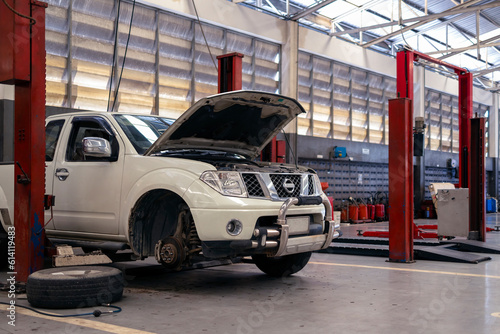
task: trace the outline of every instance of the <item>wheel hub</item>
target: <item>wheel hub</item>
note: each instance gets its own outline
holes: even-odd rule
[[[178,252],[174,245],[170,244],[163,244],[161,248],[160,253],[161,260],[165,263],[169,264],[174,263],[177,258]]]
[[[155,247],[155,257],[157,261],[167,268],[176,270],[180,268],[186,257],[186,255],[183,244],[178,238],[174,237],[167,237],[157,243]]]

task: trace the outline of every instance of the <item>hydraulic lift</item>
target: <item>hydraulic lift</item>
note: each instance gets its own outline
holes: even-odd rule
[[[45,179],[45,10],[48,4],[34,0],[11,0],[9,7],[4,3],[0,3],[0,83],[15,85],[14,155],[15,163],[15,192],[14,215],[15,237],[15,266],[9,266],[9,275],[16,275],[16,282],[26,282],[29,274],[43,268],[44,242],[44,201]]]
[[[459,87],[458,105],[459,111],[459,188],[465,188],[470,187],[470,214],[469,239],[485,241],[485,225],[484,152],[484,118],[472,119],[473,100],[472,95],[472,74],[465,69],[444,62],[416,51],[405,50],[397,53],[397,99],[389,101],[389,128],[390,134],[389,147],[389,205],[391,209],[391,214],[389,222],[389,260],[397,262],[413,262],[413,231],[418,228],[413,221],[413,99],[413,62],[423,60],[452,69],[458,77]],[[471,124],[475,124],[474,129],[474,133],[471,133]],[[404,177],[404,182],[398,179]]]
[[[372,238],[343,238],[337,239],[334,248],[327,251],[341,253],[362,253],[366,255],[388,255],[390,262],[412,263],[416,254],[421,258],[476,263],[489,259],[489,257],[461,253],[451,249],[473,249],[477,252],[500,253],[500,248],[484,245],[486,230],[485,207],[485,183],[484,140],[485,118],[472,118],[473,101],[472,96],[472,74],[467,70],[447,63],[413,50],[404,50],[397,53],[397,98],[389,101],[389,207],[391,213],[389,219],[389,231],[367,231],[362,235],[377,237],[388,237],[389,241]],[[425,231],[424,228],[435,228],[435,226],[418,226],[414,224],[413,217],[414,194],[413,163],[413,72],[414,62],[422,60],[449,68],[458,76],[459,90],[458,102],[459,112],[459,188],[469,188],[469,240],[441,242],[433,241],[419,241],[415,244],[414,239],[422,239],[430,237],[437,237],[437,233]],[[356,244],[365,244],[358,248]],[[344,243],[343,247],[337,243]]]

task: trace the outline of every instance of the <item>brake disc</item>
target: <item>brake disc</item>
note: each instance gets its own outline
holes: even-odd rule
[[[157,261],[167,268],[175,270],[179,270],[182,264],[186,258],[185,250],[181,240],[175,237],[167,237],[158,242],[155,247],[155,257]]]

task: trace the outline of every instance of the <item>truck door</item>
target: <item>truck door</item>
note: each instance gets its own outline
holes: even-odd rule
[[[48,194],[53,194],[53,182],[55,166],[56,154],[56,148],[62,145],[58,145],[59,140],[61,132],[65,123],[65,119],[57,119],[59,120],[54,120],[47,123],[45,129],[46,146],[45,161],[46,191],[44,191]],[[46,226],[45,228],[50,230],[54,229],[54,226],[52,218],[51,211],[48,209],[45,213],[45,220]]]
[[[105,118],[98,116],[82,116],[72,118],[70,134],[65,138],[67,145],[65,151],[57,161],[54,169],[53,192],[56,197],[54,209],[54,226],[57,231],[80,232],[107,234],[118,234],[121,185],[123,170],[123,144],[115,131]],[[82,149],[82,140],[86,137],[99,137],[108,140],[112,149],[112,155],[108,158],[101,158],[85,156]]]

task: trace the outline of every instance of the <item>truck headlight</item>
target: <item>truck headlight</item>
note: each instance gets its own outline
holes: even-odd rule
[[[313,177],[315,182],[316,194],[321,194],[323,192],[322,189],[321,182],[318,175],[316,174],[314,174]]]
[[[206,171],[199,177],[202,181],[220,193],[227,196],[247,197],[247,194],[245,186],[240,174],[238,172],[226,171]]]

